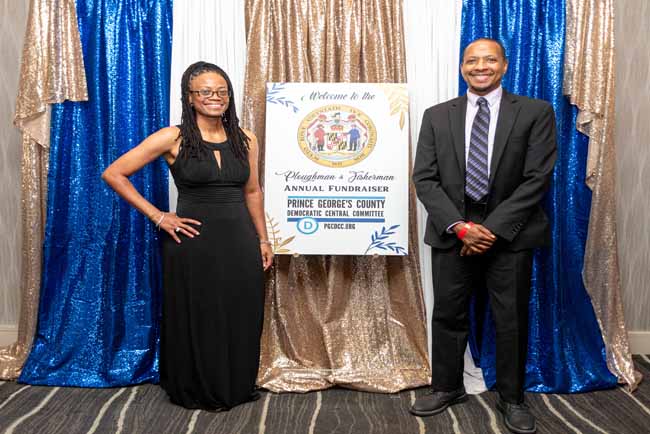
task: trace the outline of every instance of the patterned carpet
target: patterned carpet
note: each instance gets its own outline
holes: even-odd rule
[[[10,382],[0,384],[0,433],[62,433],[114,433],[137,434],[143,433],[254,434],[363,434],[376,433],[397,434],[450,433],[508,433],[494,408],[496,396],[491,392],[471,397],[467,403],[456,406],[437,416],[426,418],[414,418],[406,409],[425,389],[414,390],[391,395],[356,392],[340,389],[304,394],[280,394],[264,393],[259,401],[241,406],[223,414],[188,410],[172,405],[158,386],[150,385],[112,389],[89,389],[27,386]],[[646,380],[632,396],[622,388],[574,395],[527,394],[527,400],[538,419],[538,433],[594,433],[631,434],[650,433],[650,381]],[[646,379],[650,378],[650,357],[635,356],[637,367]]]

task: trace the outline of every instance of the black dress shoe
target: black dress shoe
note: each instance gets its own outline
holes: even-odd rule
[[[228,410],[226,407],[217,407],[213,408],[205,409],[202,410],[211,413],[219,413],[224,412]]]
[[[518,434],[531,434],[536,432],[536,425],[535,418],[532,414],[529,408],[525,403],[517,404],[511,404],[499,398],[497,402],[497,409],[502,413],[504,423],[509,430]]]
[[[464,387],[462,387],[454,391],[449,392],[435,391],[426,394],[417,398],[414,404],[410,407],[409,411],[416,416],[431,416],[442,412],[450,406],[467,400],[467,396]]]

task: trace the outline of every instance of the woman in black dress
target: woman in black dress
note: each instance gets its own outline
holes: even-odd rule
[[[209,410],[224,410],[259,397],[254,390],[258,367],[264,302],[264,270],[271,266],[273,255],[267,235],[263,206],[263,198],[258,179],[258,148],[255,136],[239,127],[232,95],[232,86],[226,73],[215,65],[198,61],[184,72],[181,85],[183,110],[181,125],[162,129],[147,138],[108,167],[102,177],[115,191],[169,235],[163,237],[163,311],[161,331],[160,380],[172,402],[185,407]],[[160,211],[140,194],[128,180],[128,176],[162,155],[168,163],[179,193],[176,213]]]

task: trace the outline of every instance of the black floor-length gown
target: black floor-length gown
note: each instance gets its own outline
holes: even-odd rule
[[[169,236],[164,236],[163,247],[164,296],[161,332],[160,382],[173,403],[189,408],[214,409],[227,409],[249,400],[254,390],[258,370],[264,299],[264,280],[259,240],[244,199],[243,188],[250,174],[248,162],[237,159],[231,150],[229,142],[219,143],[203,142],[209,150],[202,158],[185,158],[183,147],[170,169],[179,193],[177,215],[195,219],[203,223],[197,228],[201,234],[192,238],[180,235],[182,243],[178,244]],[[221,158],[220,167],[212,151],[219,151]]]

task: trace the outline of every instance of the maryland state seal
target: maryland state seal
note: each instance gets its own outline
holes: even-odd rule
[[[376,144],[377,136],[375,125],[367,115],[357,108],[345,105],[335,104],[321,107],[311,112],[302,120],[298,129],[298,143],[305,156],[316,163],[328,167],[347,167],[358,163],[366,158],[373,150]]]

